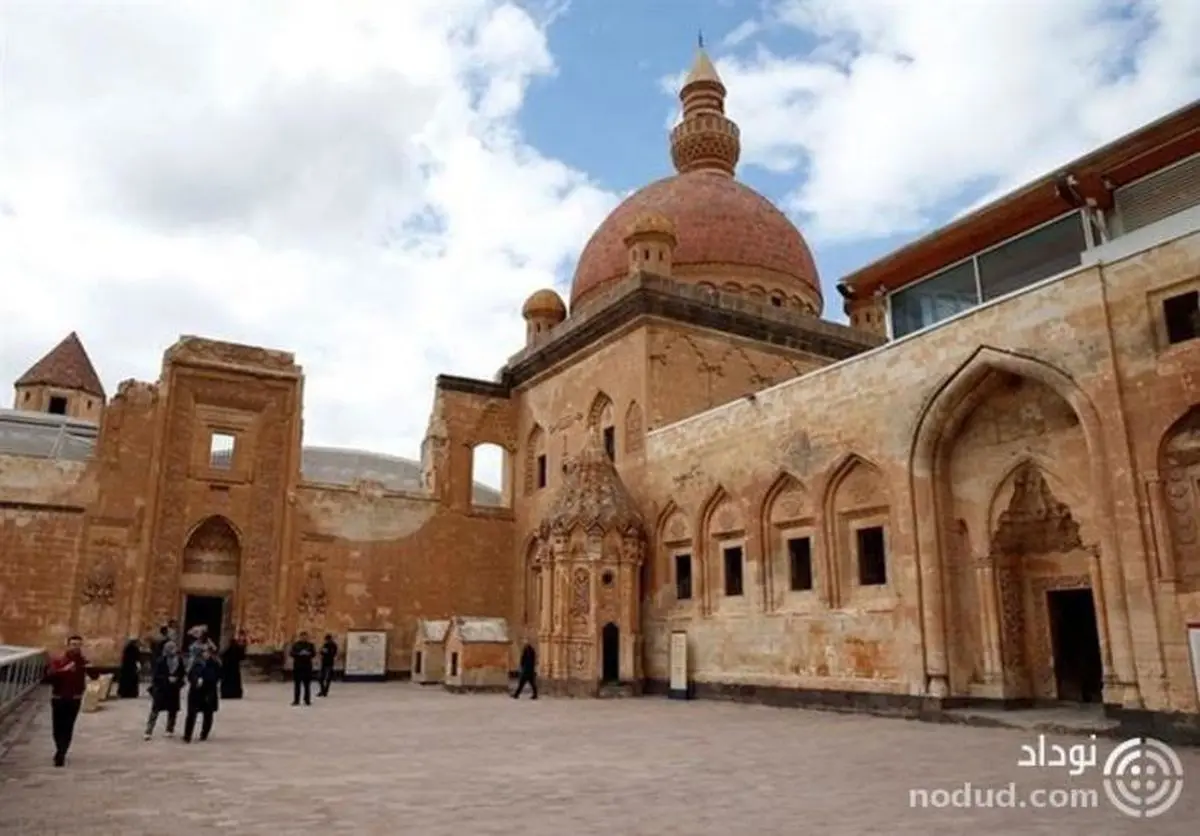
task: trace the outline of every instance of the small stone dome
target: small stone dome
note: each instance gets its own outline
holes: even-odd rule
[[[531,294],[523,305],[522,312],[524,318],[540,317],[553,319],[557,322],[565,319],[567,312],[566,305],[558,293],[552,289],[540,289]]]
[[[627,243],[633,239],[644,236],[661,236],[669,238],[674,241],[676,236],[674,223],[665,215],[658,212],[649,211],[638,214],[629,225],[625,237]]]

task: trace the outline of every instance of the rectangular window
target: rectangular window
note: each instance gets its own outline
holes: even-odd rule
[[[58,396],[52,396],[49,398],[48,411],[50,414],[63,415],[67,414],[68,401],[66,397]]]
[[[859,580],[861,586],[875,586],[886,585],[887,579],[884,529],[880,526],[857,529],[856,533]]]
[[[458,674],[459,654],[456,652],[452,652],[451,657],[450,672],[450,676],[457,676]]]
[[[1168,343],[1174,345],[1200,337],[1200,291],[1192,291],[1164,299],[1162,304]]]
[[[421,651],[418,651],[415,655],[415,673],[421,673],[422,669],[423,655]]]
[[[1073,213],[978,256],[978,264],[982,301],[991,300],[1078,266],[1086,246],[1085,233],[1080,213]]]
[[[213,432],[210,438],[209,462],[211,467],[217,469],[227,469],[231,468],[236,442],[236,437],[230,434],[218,432]]]
[[[724,567],[724,583],[726,596],[741,596],[743,592],[743,549],[739,546],[734,546],[723,549]]]
[[[615,428],[611,426],[603,428],[603,445],[606,453],[610,459],[615,461]]]
[[[790,587],[791,591],[811,591],[813,587],[812,554],[810,537],[790,538],[787,543],[789,562]]]
[[[547,483],[547,459],[545,454],[540,454],[536,460],[536,485],[538,489],[544,488]]]
[[[976,306],[979,300],[973,261],[966,261],[894,293],[890,298],[893,338],[899,338],[948,318]]]
[[[675,568],[676,600],[690,600],[692,596],[692,567],[690,554],[676,554],[674,560]]]

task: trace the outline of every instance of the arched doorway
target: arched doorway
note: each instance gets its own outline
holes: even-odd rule
[[[219,645],[232,629],[234,601],[240,570],[240,540],[232,524],[222,516],[212,516],[202,521],[191,533],[184,548],[180,584],[182,596],[182,625],[185,630],[198,625],[206,626],[212,639]]]
[[[620,679],[620,653],[619,630],[616,624],[609,622],[602,628],[602,683],[617,683]]]

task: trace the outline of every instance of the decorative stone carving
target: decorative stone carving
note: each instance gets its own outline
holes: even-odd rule
[[[545,539],[555,532],[566,533],[577,525],[587,529],[598,528],[601,532],[615,531],[619,532],[644,530],[641,516],[632,497],[618,475],[612,462],[593,438],[579,455],[568,460],[563,480],[542,522],[540,536]]]
[[[117,580],[115,567],[109,559],[103,559],[94,565],[85,580],[82,591],[82,600],[85,605],[104,607],[112,607],[115,602]]]
[[[184,549],[183,560],[183,573],[188,574],[238,575],[240,549],[236,534],[226,521],[218,517],[209,517],[193,533]]]
[[[549,607],[552,616],[539,612],[538,624],[553,623],[553,630],[543,637],[543,658],[562,661],[550,664],[548,678],[553,688],[577,694],[597,692],[602,671],[593,668],[604,655],[599,651],[598,614],[617,622],[620,635],[638,638],[641,614],[630,582],[632,567],[640,566],[644,557],[645,529],[636,505],[594,433],[589,433],[581,454],[569,460],[564,477],[537,531],[538,541],[549,544],[544,556],[549,571],[554,571],[556,595],[549,601],[539,601],[539,609]],[[633,680],[636,672],[628,669],[621,675]],[[593,577],[610,579],[603,583],[593,583]]]
[[[309,569],[297,606],[299,613],[310,618],[322,616],[326,613],[327,605],[327,596],[322,574],[320,569]]]
[[[1038,467],[1030,461],[1020,466],[1014,477],[1014,490],[1007,509],[1001,513],[997,527],[992,539],[991,550],[993,554],[1041,554],[1072,551],[1083,547],[1079,525],[1074,519],[1068,506],[1057,500]]]
[[[583,568],[578,568],[573,572],[572,583],[571,606],[570,613],[575,620],[586,619],[590,611],[591,594],[590,589],[590,580],[588,571]]]

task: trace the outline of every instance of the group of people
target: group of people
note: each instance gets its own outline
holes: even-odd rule
[[[243,698],[241,665],[246,655],[248,640],[245,630],[239,630],[220,655],[205,626],[195,626],[181,636],[177,622],[173,620],[164,625],[151,643],[149,667],[151,707],[142,737],[151,741],[160,716],[166,714],[166,736],[174,736],[179,712],[186,706],[182,741],[192,743],[199,720],[199,742],[209,739],[221,700]],[[99,672],[92,668],[82,651],[83,637],[71,635],[64,653],[51,661],[47,675],[52,687],[51,713],[56,767],[64,767],[89,676],[95,679]],[[339,649],[331,634],[327,634],[319,650],[302,631],[290,648],[293,680],[293,705],[311,705],[311,688],[316,660],[319,655],[318,696],[328,697]],[[118,680],[118,697],[138,698],[143,668],[141,643],[132,638],[123,650]],[[187,688],[186,704],[182,695],[185,684]]]
[[[146,741],[151,740],[160,715],[166,713],[166,736],[173,736],[182,702],[181,696],[184,685],[188,686],[185,720],[182,741],[192,743],[198,719],[200,723],[199,741],[206,741],[211,732],[221,699],[239,699],[243,696],[241,665],[248,641],[245,631],[239,630],[218,659],[217,647],[203,625],[191,628],[181,642],[177,623],[173,621],[160,629],[159,637],[152,644],[150,668],[150,686],[151,706],[143,736]],[[136,657],[129,649],[138,650],[136,643],[130,642],[124,655],[118,694],[137,696],[136,689],[140,671],[140,651]]]

